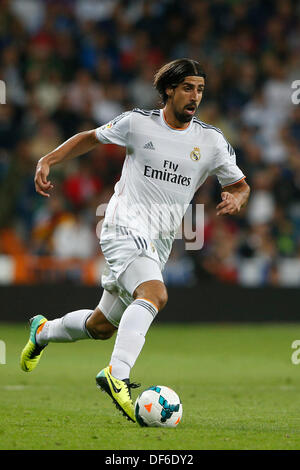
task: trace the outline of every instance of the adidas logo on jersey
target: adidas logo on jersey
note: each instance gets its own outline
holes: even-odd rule
[[[155,150],[155,148],[152,142],[153,141],[149,141],[149,142],[145,144],[143,148],[148,149]]]

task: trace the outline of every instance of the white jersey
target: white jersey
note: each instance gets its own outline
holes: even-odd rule
[[[115,186],[113,195],[106,210],[105,223],[123,226],[136,230],[152,240],[164,244],[166,252],[164,257],[168,256],[176,233],[181,224],[184,214],[196,191],[210,175],[216,175],[222,187],[233,184],[246,177],[236,164],[235,152],[220,130],[193,117],[187,128],[181,130],[170,127],[164,119],[163,110],[154,110],[148,111],[135,109],[119,116],[107,124],[96,129],[97,138],[102,143],[111,143],[125,146],[127,151],[121,177]]]

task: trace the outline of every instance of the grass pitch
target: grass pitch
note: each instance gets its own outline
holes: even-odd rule
[[[121,450],[268,449],[300,449],[300,365],[293,365],[291,361],[293,340],[300,339],[300,325],[155,325],[150,329],[145,346],[132,373],[132,379],[142,383],[142,388],[133,391],[134,400],[140,390],[153,385],[167,385],[175,389],[183,402],[183,420],[176,429],[144,428],[125,420],[112,404],[111,400],[95,387],[95,377],[99,370],[108,365],[113,345],[113,339],[105,342],[88,340],[70,344],[49,344],[37,369],[30,373],[23,373],[19,367],[19,355],[28,338],[29,326],[0,324],[0,339],[6,343],[6,365],[0,364],[0,449],[88,449]]]

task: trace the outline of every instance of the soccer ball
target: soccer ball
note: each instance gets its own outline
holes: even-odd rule
[[[182,416],[182,405],[179,397],[173,390],[166,386],[157,385],[143,391],[138,397],[135,403],[135,414],[136,420],[140,426],[155,427],[176,427],[180,421]]]

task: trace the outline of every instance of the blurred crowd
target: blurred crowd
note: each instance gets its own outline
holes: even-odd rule
[[[100,145],[89,154],[52,168],[51,178],[55,188],[48,200],[36,194],[33,179],[37,160],[76,133],[100,126],[124,111],[137,107],[148,109],[160,107],[159,98],[152,85],[153,75],[162,64],[175,58],[188,57],[200,61],[207,75],[207,85],[199,113],[200,119],[221,129],[236,151],[238,164],[246,175],[252,190],[248,208],[235,217],[217,218],[215,208],[220,198],[220,188],[215,178],[210,178],[195,196],[194,202],[205,204],[204,247],[198,251],[184,251],[184,241],[176,241],[164,275],[167,284],[189,286],[212,279],[249,286],[300,286],[300,106],[292,102],[293,82],[300,79],[300,3],[296,0],[244,0],[191,0],[187,2],[167,0],[0,0],[0,78],[6,85],[6,104],[0,104],[0,253],[5,255],[26,254],[87,259],[100,254],[95,228],[99,219],[96,215],[97,207],[108,200],[119,178],[124,158],[124,149],[111,145]]]

